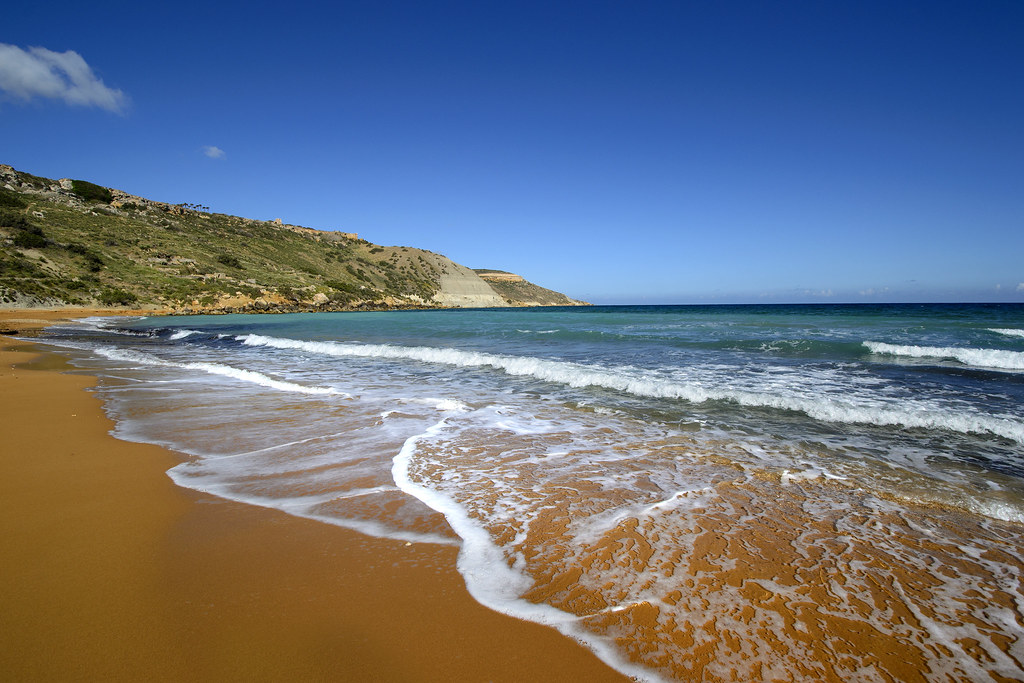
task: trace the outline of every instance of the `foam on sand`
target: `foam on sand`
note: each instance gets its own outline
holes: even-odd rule
[[[217,363],[203,362],[194,362],[184,363],[168,361],[137,351],[103,347],[92,349],[97,353],[111,360],[124,361],[146,365],[198,370],[209,374],[222,376],[267,387],[280,391],[310,394],[348,396],[331,387],[307,386],[273,378],[261,373]]]

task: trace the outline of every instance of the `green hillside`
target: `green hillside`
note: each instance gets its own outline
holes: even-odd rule
[[[262,311],[338,310],[434,307],[443,301],[441,285],[456,275],[476,278],[475,274],[437,254],[413,248],[378,246],[350,234],[324,231],[209,212],[205,207],[157,202],[85,182],[41,178],[0,165],[0,305],[118,305],[174,311]],[[505,298],[509,305],[523,305]]]

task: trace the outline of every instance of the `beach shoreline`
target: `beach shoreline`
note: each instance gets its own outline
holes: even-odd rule
[[[96,379],[71,370],[60,354],[32,343],[31,331],[60,320],[93,315],[134,315],[127,311],[9,309],[0,311],[0,330],[17,331],[16,336],[0,336],[0,407],[6,424],[0,466],[0,539],[0,669],[12,680],[366,680],[627,681],[588,650],[550,628],[494,613],[472,600],[455,568],[455,548],[387,540],[178,487],[165,472],[186,457],[155,446],[115,440],[98,398],[86,392]]]

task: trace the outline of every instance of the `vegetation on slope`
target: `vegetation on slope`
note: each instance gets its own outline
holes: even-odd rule
[[[133,198],[138,201],[117,201],[108,188],[77,180],[65,184],[0,167],[0,303],[28,298],[37,303],[127,305],[177,310],[290,310],[410,307],[429,305],[448,260],[418,249],[378,246],[351,236],[247,219]]]

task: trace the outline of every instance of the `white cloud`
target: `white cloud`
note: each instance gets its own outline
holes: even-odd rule
[[[0,89],[20,99],[28,101],[36,97],[60,99],[69,104],[81,106],[94,106],[114,112],[123,112],[129,99],[122,91],[109,88],[93,72],[91,68],[79,54],[73,51],[59,53],[40,47],[31,47],[27,51],[13,45],[0,43]]]
[[[204,146],[202,149],[204,155],[212,159],[221,159],[225,158],[225,152],[218,147],[214,146]]]
[[[1024,282],[1020,283],[1019,283],[1016,288],[1016,291],[1021,292],[1019,291],[1024,291]]]

